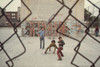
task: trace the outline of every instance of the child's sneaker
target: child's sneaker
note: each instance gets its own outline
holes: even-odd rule
[[[61,56],[64,57],[64,55]]]
[[[60,59],[62,58],[58,59],[60,61],[63,59]]]
[[[47,54],[46,51],[45,54]]]

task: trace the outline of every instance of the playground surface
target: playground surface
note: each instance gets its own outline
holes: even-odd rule
[[[63,37],[64,42],[65,40],[65,45],[63,50],[64,56],[61,61],[56,60],[58,59],[56,52],[54,55],[53,53],[53,49],[52,47],[51,52],[49,51],[48,50],[47,54],[44,54],[45,51],[48,46],[53,38],[52,36],[49,40],[49,37],[45,37],[45,49],[41,49],[39,48],[40,46],[40,42],[39,37],[31,37],[25,36],[27,37],[21,37],[21,28],[18,28],[18,34],[20,35],[21,39],[24,44],[26,48],[26,53],[14,60],[14,67],[76,67],[71,64],[71,63],[73,56],[74,58],[75,53],[74,49],[78,43],[78,42],[67,37]],[[99,43],[94,40],[89,36],[88,35],[82,43],[79,51],[81,53],[89,59],[94,62],[100,55],[100,43]],[[23,53],[23,48],[20,43],[18,39],[15,34],[15,36],[14,36],[8,41],[4,44],[4,47],[7,52],[10,56],[12,58],[21,53],[22,51]],[[0,41],[2,42],[6,40],[12,33],[14,33],[12,28],[0,28]],[[81,67],[88,67],[92,64],[90,63],[78,54],[75,60],[74,59],[74,63],[80,66]],[[0,53],[0,67],[8,67],[5,62],[5,61],[9,60],[8,59],[4,52],[2,50]],[[100,67],[100,60],[96,63],[96,67]],[[58,47],[58,42],[57,44],[58,38],[56,37],[55,36],[56,44]],[[95,37],[99,40],[100,40],[100,37]]]

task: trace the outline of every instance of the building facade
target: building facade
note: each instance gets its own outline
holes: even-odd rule
[[[51,26],[52,25],[48,25],[47,27],[48,22],[50,18],[52,18],[56,12],[60,9],[62,5],[58,2],[56,1],[58,0],[26,0],[24,1],[27,6],[29,7],[32,12],[32,14],[25,22],[24,20],[24,24],[23,22],[21,26],[22,30],[22,37],[25,33],[26,29],[25,30],[27,23],[28,20],[30,23],[29,22],[30,26],[32,24],[37,24],[38,26],[38,30],[39,28],[39,24],[37,23],[39,22],[41,25],[42,21],[43,21],[44,25],[46,25],[46,27],[47,25],[46,29],[50,29],[53,33],[53,29]],[[72,11],[72,14],[81,21],[83,22],[84,20],[84,0],[79,0],[79,1],[75,6]],[[69,10],[68,9],[64,7],[58,14],[54,20],[53,19],[55,30],[54,31],[56,30],[58,26],[56,25],[59,24],[60,24],[66,17],[69,13]],[[29,13],[29,12],[23,4],[22,2],[21,5],[21,12],[20,10],[21,14],[20,12],[21,16],[21,22]],[[70,7],[68,8],[72,7],[72,6],[75,2],[77,0],[64,0],[66,5]],[[68,19],[72,20],[76,20],[74,18],[70,17],[66,20],[66,23]],[[65,31],[65,28],[62,28],[61,32],[62,30]],[[69,23],[69,25],[73,25],[71,24]],[[32,34],[33,36],[36,34]],[[54,35],[57,33],[55,31],[55,34]],[[34,22],[37,21],[39,21],[38,22]],[[33,25],[34,29],[35,29],[35,28]],[[71,26],[71,27],[75,28],[72,26]],[[51,36],[52,34],[52,33],[50,34]],[[77,26],[79,25],[74,25]],[[30,22],[31,20],[32,22]],[[47,22],[44,22],[45,21]],[[31,37],[31,34],[30,35]]]
[[[37,36],[39,30],[40,32],[41,28],[42,27],[43,27],[45,31],[45,36],[52,36],[56,37],[57,36],[62,36],[60,35],[56,32],[56,30],[61,23],[62,22],[55,21],[57,22],[53,22],[49,24],[48,25],[47,21],[27,21],[26,26],[25,30],[26,29],[25,35],[34,36],[32,37]],[[59,30],[59,32],[65,33],[68,32],[68,29],[64,23]]]
[[[20,8],[19,6],[17,11],[6,11],[6,15],[10,21],[14,24],[15,22],[16,25],[19,24],[20,20]],[[8,22],[8,26],[11,26],[10,22],[9,24]],[[9,21],[7,20],[6,20],[7,22]]]
[[[6,18],[3,16],[1,16],[2,14],[1,11],[2,10],[0,6],[0,14],[1,18],[0,16],[0,27],[5,26],[7,26],[6,22]]]
[[[16,12],[6,12],[6,15],[10,21],[14,24],[15,22],[16,25],[19,24],[20,21],[19,18],[17,10]],[[9,24],[8,22],[8,26],[11,26],[10,22]],[[7,22],[9,21],[7,20],[6,20]]]
[[[10,21],[14,21],[13,22],[18,20],[18,12],[6,12],[6,16],[8,17]]]
[[[63,6],[56,0],[26,0],[24,1],[27,6],[29,7],[32,12],[32,15],[26,20],[31,20],[44,21],[48,21],[48,19],[49,19]],[[72,14],[81,21],[84,21],[84,0],[79,0],[79,1],[74,7],[72,10]],[[64,7],[59,13],[55,19],[53,20],[56,21],[60,21],[64,20],[67,15],[68,15],[69,11],[68,9]],[[21,14],[21,20],[25,18],[25,15],[26,17],[29,13],[29,12],[23,4],[22,2],[21,4],[21,12],[20,10]],[[72,6],[76,1],[77,0],[64,0],[66,6],[67,5],[70,9]],[[67,18],[70,19],[74,19],[71,17]],[[59,0],[61,1],[63,0]]]

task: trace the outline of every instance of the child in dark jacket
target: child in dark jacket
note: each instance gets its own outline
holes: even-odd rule
[[[95,31],[95,35],[97,38],[99,31],[99,30],[98,26],[96,26]]]
[[[46,55],[48,48],[50,50],[51,47],[54,47],[54,52],[53,52],[54,54],[57,48],[56,43],[55,45],[55,40],[52,40],[51,43],[47,48],[45,52]]]
[[[61,50],[63,50],[63,45],[65,45],[65,43],[62,38],[62,37],[57,38],[59,39],[58,44],[59,42],[59,46],[57,51],[58,59],[58,60],[62,60],[61,56],[64,57],[64,56]]]

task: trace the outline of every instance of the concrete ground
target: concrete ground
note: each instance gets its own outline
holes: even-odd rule
[[[27,37],[22,37],[21,38],[26,48],[26,53],[21,56],[18,58],[14,60],[14,67],[76,67],[70,64],[72,63],[70,63],[75,53],[74,50],[75,46],[79,43],[75,41],[66,37],[63,37],[64,40],[66,44],[65,45],[63,50],[64,56],[62,59],[62,61],[58,61],[57,54],[55,53],[56,54],[51,53],[53,52],[53,47],[51,51],[52,52],[48,51],[48,52],[45,56],[44,52],[45,50],[50,43],[50,42],[52,39],[53,38],[49,39],[48,37],[45,37],[45,49],[40,49],[39,46],[40,46],[39,37],[29,37],[25,36]],[[78,52],[80,52],[88,58],[93,62],[100,56],[100,43],[98,43],[88,36],[87,36],[83,42],[82,42],[80,51]],[[16,36],[15,34],[15,36],[10,39],[10,40],[5,43],[4,47],[8,54],[12,57],[14,57],[22,52],[23,52],[23,48],[20,43]],[[13,32],[13,29],[11,28],[0,28],[0,41],[2,42],[8,38]],[[74,62],[74,63],[80,66],[81,67],[89,67],[91,64],[86,60],[79,55],[78,54]],[[2,50],[0,53],[0,67],[8,67],[5,63],[8,59],[4,52]],[[96,63],[96,67],[100,67],[100,60]],[[21,35],[21,30],[22,29],[18,28],[18,32],[21,37]],[[58,42],[57,44],[58,39],[56,38],[55,38],[57,46],[58,46]],[[100,40],[100,37],[95,37],[99,40]]]

